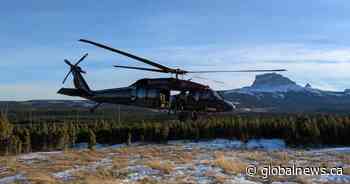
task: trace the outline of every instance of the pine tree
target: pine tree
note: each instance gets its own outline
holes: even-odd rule
[[[160,138],[161,142],[166,143],[168,138],[169,132],[169,128],[166,124],[161,127]]]
[[[48,148],[48,138],[49,130],[46,122],[44,122],[43,124],[42,122],[41,128],[42,144],[43,145],[42,148],[43,150],[47,150]]]
[[[126,144],[129,145],[131,145],[132,138],[132,134],[130,130],[127,135],[127,140]]]
[[[10,144],[8,145],[9,147],[9,152],[14,154],[16,155],[21,153],[22,149],[22,143],[19,137],[14,135],[12,135],[9,140],[10,140]]]
[[[31,140],[30,131],[26,128],[25,127],[23,134],[24,134],[23,147],[23,151],[26,153],[31,152]]]
[[[3,112],[1,112],[0,117],[0,152],[5,152],[5,154],[8,154],[9,150],[8,149],[8,145],[10,141],[11,136],[13,131],[13,126],[9,121],[7,117],[7,114]],[[5,150],[1,150],[2,147]]]
[[[96,136],[94,132],[92,131],[94,130],[89,129],[88,134],[88,148],[92,150],[93,150],[96,144]]]

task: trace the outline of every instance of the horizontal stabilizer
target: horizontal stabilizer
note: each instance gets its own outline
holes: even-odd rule
[[[86,92],[84,90],[71,88],[62,88],[56,93],[70,96],[82,96],[86,95]]]

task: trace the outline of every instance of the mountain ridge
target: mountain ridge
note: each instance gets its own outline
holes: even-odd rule
[[[273,109],[273,111],[292,112],[319,112],[331,110],[332,111],[345,111],[350,110],[350,90],[338,91],[330,91],[313,88],[309,83],[303,87],[290,79],[280,74],[274,73],[268,73],[266,74],[257,75],[252,85],[236,89],[222,91],[223,96],[228,100],[233,101],[240,108],[262,108]]]

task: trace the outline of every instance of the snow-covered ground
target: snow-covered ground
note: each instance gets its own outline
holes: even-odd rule
[[[183,145],[185,149],[199,148],[204,149],[220,150],[221,149],[255,149],[272,150],[276,150],[286,148],[286,144],[283,140],[279,139],[254,139],[250,140],[246,143],[243,142],[238,140],[216,139],[212,140],[206,141],[191,142],[181,141],[170,141],[169,144],[179,145]]]
[[[261,176],[250,177],[245,172],[245,168],[251,165],[262,166],[270,164],[288,166],[295,164],[301,167],[307,167],[326,166],[331,167],[340,166],[344,168],[350,168],[350,147],[314,149],[296,149],[288,148],[283,140],[277,139],[256,139],[243,142],[235,140],[217,139],[205,141],[192,142],[186,141],[171,141],[167,144],[143,144],[139,143],[129,146],[122,144],[109,146],[101,145],[94,151],[87,150],[85,145],[76,147],[70,151],[42,152],[23,154],[11,159],[13,159],[17,168],[12,170],[0,165],[0,184],[7,184],[15,182],[24,183],[40,178],[63,183],[78,181],[100,180],[102,184],[106,180],[112,183],[136,183],[140,181],[149,181],[149,183],[223,183],[227,184],[234,183],[252,184],[267,183]],[[348,170],[340,176],[335,175],[303,176],[294,176],[290,177],[284,176],[274,177],[268,182],[276,184],[309,183],[350,183],[350,174]],[[39,178],[36,174],[41,174]]]

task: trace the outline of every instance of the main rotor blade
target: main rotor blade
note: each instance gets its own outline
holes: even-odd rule
[[[211,79],[198,76],[194,76],[191,78],[196,78],[205,80],[215,82],[215,83],[226,84],[224,82],[216,80]]]
[[[114,65],[114,67],[121,68],[131,69],[142,70],[155,72],[168,73],[167,71],[156,69],[147,68],[137,67],[126,66]]]
[[[84,39],[80,39],[79,41],[91,44],[96,46],[99,47],[109,50],[133,59],[137,60],[155,67],[160,69],[162,70],[169,71],[174,70],[174,69],[167,67],[149,60],[145,58],[140,57],[126,52],[113,48],[102,44],[87,40]]]
[[[62,83],[64,84],[69,75],[72,71],[71,68],[70,70],[65,77]]]
[[[87,53],[82,57],[81,57],[79,61],[74,65],[77,66],[78,66],[79,63],[85,59],[88,55],[88,53]]]
[[[288,71],[284,69],[278,69],[276,70],[216,70],[200,71],[189,71],[186,73],[223,73],[238,72],[277,72]]]

